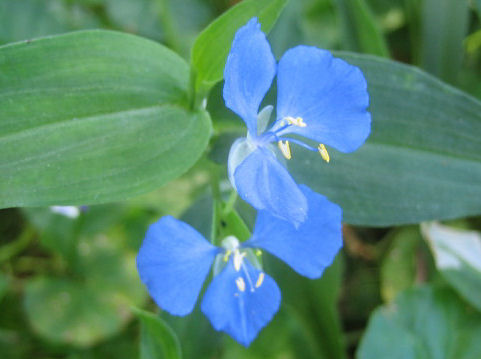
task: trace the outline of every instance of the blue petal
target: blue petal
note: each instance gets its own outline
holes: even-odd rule
[[[350,152],[355,150],[364,143],[370,132],[371,115],[367,110],[369,103],[366,81],[360,69],[332,56],[330,52],[313,47],[299,46],[287,51],[279,62],[278,77],[278,83],[277,122],[286,117],[302,117],[307,127],[290,126],[289,131],[331,146],[343,152]]]
[[[256,287],[261,272],[253,266],[245,259],[241,271],[236,272],[231,259],[223,271],[216,276],[208,288],[202,301],[201,309],[211,322],[214,328],[227,333],[244,346],[249,346],[259,332],[273,317],[279,308],[281,299],[280,291],[276,283],[270,276],[263,274],[264,278],[260,286]],[[235,282],[241,278],[245,285],[244,291],[240,290]]]
[[[307,218],[297,229],[288,222],[279,219],[264,211],[259,212],[256,221],[252,238],[244,243],[244,246],[262,248],[284,261],[301,275],[311,278],[317,278],[321,276],[325,268],[329,266],[342,246],[342,229],[341,222],[342,212],[339,206],[329,201],[323,196],[312,191],[305,185],[299,186],[307,199],[309,209]]]
[[[259,107],[266,93],[270,87],[276,71],[276,62],[268,42],[265,35],[261,30],[257,18],[253,18],[244,26],[237,31],[228,57],[224,71],[224,81],[223,95],[226,106],[236,113],[245,121],[249,131],[253,136],[257,135],[257,115]]]
[[[160,307],[174,315],[187,315],[192,311],[200,291],[214,259],[219,250],[208,242],[195,230],[187,224],[172,217],[166,216],[150,226],[137,256],[137,267],[142,281],[147,286],[149,293]]]
[[[264,210],[277,217],[292,222],[296,227],[305,220],[307,212],[307,200],[289,173],[276,159],[273,153],[266,148],[259,147],[247,157],[237,168],[234,173],[235,186],[241,198],[249,203],[258,210]]]

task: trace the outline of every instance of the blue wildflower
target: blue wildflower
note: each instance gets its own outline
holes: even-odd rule
[[[307,201],[286,169],[277,161],[272,143],[276,143],[286,159],[291,159],[290,141],[313,151],[318,151],[324,160],[329,161],[329,154],[325,145],[331,146],[342,152],[352,152],[364,143],[370,132],[371,117],[368,111],[369,99],[366,82],[362,73],[358,68],[332,56],[329,51],[307,46],[297,46],[287,51],[277,65],[265,35],[261,30],[258,20],[254,18],[237,31],[225,66],[223,95],[226,106],[242,118],[247,126],[248,132],[246,138],[238,139],[233,145],[229,154],[228,169],[230,181],[242,198],[258,210],[266,210],[275,216],[292,222],[297,226],[305,220],[307,213]],[[277,72],[277,109],[276,118],[271,127],[267,129],[273,106],[268,106],[258,114],[259,107]],[[320,144],[316,149],[291,135],[307,138]]]
[[[183,316],[189,314],[193,309],[203,285],[213,263],[215,276],[206,291],[201,304],[201,310],[209,319],[215,329],[226,332],[244,346],[248,346],[261,330],[272,318],[278,310],[281,298],[280,290],[274,280],[262,271],[256,253],[263,249],[278,257],[300,274],[312,278],[320,278],[324,269],[331,264],[342,245],[341,222],[341,208],[305,186],[299,186],[300,190],[308,201],[307,219],[297,228],[291,223],[271,215],[269,211],[259,211],[252,236],[248,241],[241,243],[234,237],[230,236],[223,240],[221,247],[217,247],[208,242],[201,234],[187,224],[169,216],[164,217],[149,227],[137,257],[137,266],[141,279],[146,285],[151,296],[160,307],[171,314]]]

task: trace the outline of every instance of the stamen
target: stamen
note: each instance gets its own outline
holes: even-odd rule
[[[281,151],[283,155],[286,159],[291,159],[291,153],[290,146],[288,141],[282,142],[284,141],[278,141],[278,146]]]
[[[330,158],[329,154],[324,144],[319,144],[318,149],[318,150],[320,154],[324,161],[325,160],[328,164],[330,160]]]
[[[240,271],[243,259],[246,255],[246,252],[241,253],[237,250],[235,250],[234,255],[234,267],[237,272]]]
[[[255,253],[257,257],[258,256],[261,256],[262,255],[262,251],[260,249],[256,249]]]
[[[304,127],[308,126],[306,124],[301,117],[294,118],[292,117],[286,117],[285,120],[286,120],[288,124],[293,125],[300,127]]]
[[[238,291],[244,292],[245,290],[245,283],[242,277],[238,277],[235,281],[238,289],[240,290]]]
[[[259,276],[255,285],[256,288],[259,288],[262,284],[264,280],[265,275],[262,271],[259,275]]]
[[[224,261],[227,262],[228,262],[230,256],[232,252],[230,251],[232,250],[227,250],[223,258]]]

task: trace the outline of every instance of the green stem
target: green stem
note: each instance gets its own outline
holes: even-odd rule
[[[17,255],[23,251],[28,246],[35,236],[35,231],[31,226],[27,226],[17,239],[15,241],[5,245],[0,248],[0,263],[4,262]]]

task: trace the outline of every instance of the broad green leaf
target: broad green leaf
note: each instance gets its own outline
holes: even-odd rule
[[[133,310],[140,320],[141,324],[140,355],[140,359],[158,359],[162,358],[167,359],[180,359],[182,358],[179,340],[173,330],[158,316],[148,312],[138,309]]]
[[[135,254],[122,248],[119,243],[118,232],[107,234],[100,234],[89,238],[83,237],[78,239],[78,253],[75,263],[69,263],[74,274],[69,277],[37,277],[28,281],[26,288],[24,304],[28,320],[35,331],[40,335],[53,342],[59,342],[81,347],[87,347],[117,333],[127,322],[130,318],[129,307],[133,305],[141,305],[145,298],[145,293],[139,281],[135,266]]]
[[[460,299],[450,290],[426,287],[406,291],[398,297],[392,305],[382,307],[374,312],[369,322],[367,330],[362,340],[356,356],[359,359],[384,358],[397,359],[470,359],[477,358],[481,352],[481,315],[468,310]]]
[[[383,260],[381,268],[381,292],[383,299],[387,302],[392,301],[398,293],[413,286],[416,279],[416,267],[417,251],[422,240],[421,234],[418,226],[413,226],[397,229],[391,236],[391,247]]]
[[[152,190],[185,172],[202,154],[210,135],[210,119],[206,112],[189,112],[180,106],[185,101],[188,78],[188,66],[181,58],[159,44],[130,35],[103,31],[86,31],[0,47],[0,203],[0,207],[66,204],[92,204],[119,200]]]
[[[423,4],[422,21],[421,65],[424,69],[446,81],[451,82],[455,82],[461,66],[463,57],[463,42],[468,30],[469,18],[469,0],[424,0]]]
[[[432,250],[438,270],[455,290],[476,308],[481,311],[481,236],[480,232],[456,229],[433,222],[431,223],[422,223],[422,231]]]
[[[283,8],[288,0],[244,0],[224,13],[213,22],[199,35],[194,44],[192,51],[192,64],[195,77],[195,90],[203,94],[223,78],[224,66],[236,31],[253,17],[258,17],[259,21],[262,25],[262,30],[267,34],[274,24]]]
[[[344,38],[348,49],[353,51],[376,55],[385,57],[389,57],[389,51],[386,42],[373,14],[364,0],[337,0],[337,3],[344,32]]]
[[[293,147],[293,157],[287,164],[299,183],[305,183],[316,191],[324,194],[343,208],[345,222],[359,225],[382,226],[418,222],[427,220],[454,218],[481,213],[481,143],[479,134],[481,130],[481,102],[413,67],[370,56],[344,53],[340,54],[345,60],[361,68],[367,80],[372,118],[372,132],[366,143],[354,153],[342,154],[330,148],[331,160],[330,164],[324,163],[318,154]]]

